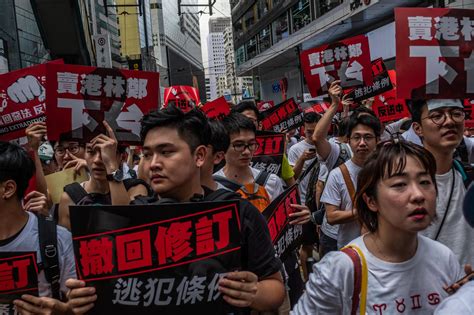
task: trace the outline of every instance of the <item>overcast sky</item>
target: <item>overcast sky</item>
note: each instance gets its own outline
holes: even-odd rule
[[[207,38],[209,29],[208,24],[209,18],[210,18],[209,14],[203,14],[200,18],[201,45],[203,62],[203,66],[207,74],[208,62]],[[230,7],[229,0],[218,0],[213,7],[213,13],[212,17],[230,17]],[[200,0],[203,4],[208,2],[204,0]],[[205,12],[209,12],[209,8],[205,8]]]

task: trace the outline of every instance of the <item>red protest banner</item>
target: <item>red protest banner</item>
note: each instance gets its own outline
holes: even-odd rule
[[[399,81],[398,90],[398,98],[409,99],[432,98],[465,98],[474,96],[474,56],[472,52],[474,46],[473,35],[474,10],[439,8],[395,8],[396,36],[396,68]]]
[[[226,116],[230,113],[230,109],[229,105],[225,99],[226,98],[222,96],[222,97],[216,99],[210,102],[207,102],[201,109],[208,117],[212,119],[212,118],[221,119]]]
[[[254,153],[251,163],[251,167],[269,172],[280,176],[283,157],[285,151],[286,141],[286,137],[284,133],[277,133],[269,131],[257,131],[256,138],[257,143],[259,144],[258,149]]]
[[[0,304],[10,304],[13,308],[12,301],[21,297],[22,294],[28,294],[38,296],[38,269],[36,257],[36,252],[0,252]]]
[[[313,105],[304,109],[304,113],[314,112],[322,115],[328,108],[329,106],[330,105],[324,102],[320,102],[320,103],[313,104]]]
[[[167,107],[169,105],[174,105],[181,109],[184,112],[186,112],[197,106],[200,102],[199,91],[195,87],[187,86],[172,86],[168,88],[165,88],[164,95],[164,107]]]
[[[25,129],[31,124],[35,122],[41,122],[46,120],[45,110],[46,90],[46,64],[42,64],[35,66],[26,68],[10,72],[0,75],[0,140],[7,141],[17,139],[25,136]],[[64,63],[61,59],[49,63]]]
[[[262,113],[262,124],[263,130],[272,130],[278,132],[284,130],[296,128],[303,125],[303,116],[304,114],[299,107],[295,102],[293,98],[285,101],[263,112]]]
[[[298,191],[297,185],[293,185],[285,191],[279,196],[264,210],[263,214],[267,220],[270,236],[275,249],[276,253],[283,262],[290,252],[301,244],[302,229],[302,225],[295,225],[293,226],[289,224],[290,219],[289,215],[296,210],[289,205],[294,204],[300,204],[300,197]]]
[[[392,83],[394,87],[392,90],[383,93],[375,97],[372,107],[373,110],[381,122],[388,122],[398,120],[406,117],[410,117],[410,113],[406,104],[405,100],[397,98],[397,85],[396,72],[390,69],[388,72]]]
[[[270,101],[272,100],[268,101],[263,101],[257,102],[257,109],[262,112],[271,108],[274,107],[274,101]]]
[[[328,44],[315,48],[303,51],[300,56],[301,66],[310,92],[313,97],[327,93],[330,83],[334,80],[341,80],[341,87],[346,88],[360,86],[364,84],[372,84],[372,77],[370,51],[367,37],[363,35],[359,35],[332,44]]]
[[[73,241],[78,277],[96,288],[98,297],[94,308],[89,314],[156,314],[156,308],[160,307],[160,314],[194,313],[201,314],[229,314],[228,306],[217,293],[219,279],[227,272],[241,269],[241,228],[238,201],[204,202],[134,206],[74,206],[70,207],[71,215]],[[195,298],[189,298],[188,288],[198,285],[201,293],[196,292]]]
[[[106,132],[102,123],[105,119],[114,131],[118,141],[132,144],[140,142],[140,121],[143,115],[154,109],[158,109],[159,92],[159,73],[72,65],[62,65],[48,64],[47,69],[47,83],[46,93],[47,97],[48,137],[52,140],[58,140],[61,134],[66,134],[80,141],[88,141],[98,134]]]

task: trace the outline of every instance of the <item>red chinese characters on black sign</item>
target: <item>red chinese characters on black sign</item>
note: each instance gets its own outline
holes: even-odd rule
[[[296,128],[303,125],[303,118],[304,114],[295,102],[293,98],[291,98],[261,113],[263,117],[262,122],[263,130],[272,130],[276,132],[280,132],[283,130],[287,130]]]
[[[2,252],[0,255],[0,304],[11,304],[14,299],[20,298],[22,294],[38,295],[38,269],[36,261],[36,252]]]
[[[251,166],[254,168],[266,171],[275,174],[279,176],[281,175],[281,170],[283,155],[285,151],[285,133],[277,133],[266,131],[258,131],[256,136],[256,140],[259,145],[258,149],[256,150],[252,159]]]
[[[263,213],[266,218],[272,241],[276,252],[279,257],[283,261],[292,250],[301,244],[302,226],[297,224],[293,226],[289,224],[289,215],[295,211],[290,205],[293,204],[300,204],[300,199],[297,185],[294,185],[287,189],[268,206]]]

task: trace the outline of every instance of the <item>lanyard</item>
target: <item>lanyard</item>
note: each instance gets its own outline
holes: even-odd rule
[[[434,240],[437,240],[439,236],[445,221],[448,213],[451,201],[452,196],[454,189],[456,177],[455,176],[455,170],[453,166],[452,169],[452,175],[453,179],[450,192],[448,201],[445,212],[442,219],[441,224],[435,237]]]

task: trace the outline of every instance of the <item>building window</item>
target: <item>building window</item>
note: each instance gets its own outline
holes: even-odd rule
[[[257,41],[256,36],[252,38],[251,38],[247,44],[246,46],[246,50],[247,60],[249,60],[253,58],[257,55]]]
[[[272,45],[271,38],[271,26],[269,25],[263,29],[259,32],[259,53],[260,53],[268,49]]]
[[[235,53],[235,58],[236,64],[237,66],[245,62],[246,61],[245,54],[245,50],[244,46],[242,46],[238,48]]]
[[[0,74],[6,73],[9,72],[9,68],[7,52],[6,47],[7,49],[6,42],[6,41],[0,38]]]
[[[236,39],[240,38],[243,34],[243,27],[242,18],[241,18],[237,20],[234,25],[234,34]]]
[[[285,13],[282,15],[274,21],[272,26],[273,34],[273,42],[276,43],[289,36],[288,17],[287,13]]]
[[[269,0],[258,0],[257,4],[258,12],[258,18],[260,19],[264,16],[265,16],[267,12],[271,9],[271,1]]]
[[[244,30],[247,30],[255,24],[255,14],[254,7],[251,7],[244,15],[243,17],[244,21]]]
[[[316,0],[316,16],[319,17],[325,14],[336,7],[340,5],[343,1],[344,0]]]
[[[311,17],[309,0],[301,0],[293,6],[291,11],[293,24],[292,25],[292,32],[296,32],[311,22]]]

